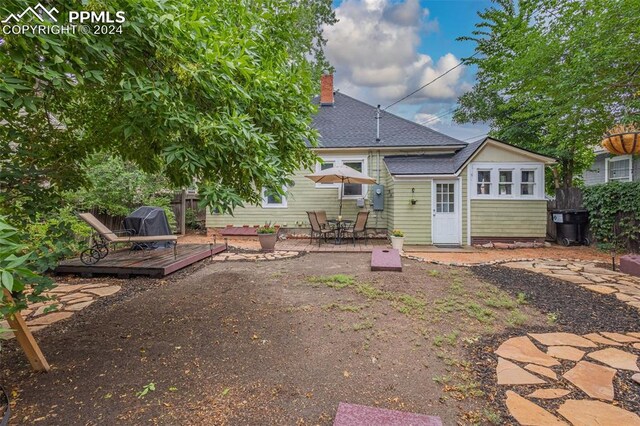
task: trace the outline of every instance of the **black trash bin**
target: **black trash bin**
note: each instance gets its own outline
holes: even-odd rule
[[[590,245],[590,241],[587,237],[588,211],[581,209],[561,209],[551,211],[553,221],[556,225],[557,235],[557,241],[566,246],[574,244]]]

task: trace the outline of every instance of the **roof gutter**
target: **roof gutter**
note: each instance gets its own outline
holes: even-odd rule
[[[429,146],[377,146],[350,147],[310,147],[311,150],[316,151],[330,151],[334,150],[339,151],[361,151],[368,150],[393,151],[450,151],[463,148],[467,145],[451,145]]]

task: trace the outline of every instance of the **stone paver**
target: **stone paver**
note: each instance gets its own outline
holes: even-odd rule
[[[624,334],[608,332],[601,332],[602,335],[610,339],[620,343],[639,342],[640,342],[640,339],[635,337],[624,335]]]
[[[519,385],[542,384],[546,383],[545,381],[534,375],[526,371],[512,362],[499,357],[497,367],[497,381],[499,385]]]
[[[581,347],[596,347],[596,345],[591,341],[575,334],[571,333],[558,332],[556,333],[542,333],[544,334],[529,333],[529,335],[544,345],[550,346],[553,345],[565,345]]]
[[[524,336],[512,338],[504,342],[495,352],[496,354],[509,359],[517,361],[536,364],[548,367],[560,364],[557,360],[541,351],[534,345],[528,337]]]
[[[616,406],[599,401],[587,400],[567,400],[558,408],[558,412],[574,425],[623,426],[640,426],[640,417],[633,413]]]
[[[86,301],[81,303],[77,303],[70,305],[66,306],[66,309],[70,311],[80,311],[95,302],[91,299],[90,301]]]
[[[54,323],[71,317],[74,313],[86,308],[99,298],[111,295],[120,291],[121,287],[117,285],[111,285],[107,283],[81,284],[69,284],[59,283],[56,288],[46,293],[46,295],[54,299],[32,304],[20,313],[24,319],[32,332],[40,330]],[[2,337],[6,339],[14,337],[13,333],[7,333]],[[46,309],[50,309],[54,304],[57,308],[45,313]]]
[[[615,293],[618,291],[614,288],[609,286],[597,285],[583,285],[582,287],[595,292],[603,294],[608,294]]]
[[[531,371],[540,375],[544,376],[553,380],[557,380],[557,375],[554,371],[549,368],[540,366],[535,364],[528,364],[523,367],[527,370]]]
[[[301,251],[282,250],[278,250],[271,253],[264,253],[260,252],[254,253],[236,253],[224,252],[213,257],[212,261],[265,261],[286,259],[298,256]]]
[[[114,294],[120,290],[122,288],[119,286],[111,286],[107,287],[95,288],[81,290],[85,293],[90,293],[100,297],[103,297],[108,296]]]
[[[598,267],[594,263],[585,261],[559,260],[539,259],[534,261],[528,260],[503,262],[501,265],[505,267],[520,269],[543,274],[558,279],[577,285],[594,292],[605,295],[612,294],[621,301],[640,310],[640,278]]]
[[[639,373],[632,375],[632,381],[633,379],[636,383],[640,384],[640,373]]]
[[[589,353],[588,357],[610,366],[614,368],[639,372],[640,370],[637,365],[638,356],[616,348],[608,348]]]
[[[563,397],[571,393],[571,391],[565,389],[551,388],[545,389],[539,389],[526,396],[530,398],[547,399],[554,399]]]
[[[612,401],[614,397],[613,378],[616,374],[616,370],[608,367],[603,366],[586,361],[580,361],[570,370],[562,376],[568,380],[583,391],[592,398],[607,400]]]
[[[506,391],[506,404],[511,414],[521,425],[540,426],[545,426],[566,425],[566,423],[562,421],[549,412],[538,405],[526,399],[512,391]]]
[[[28,326],[37,325],[49,325],[55,322],[71,317],[74,314],[71,312],[53,312],[46,315],[39,317],[28,322]]]
[[[579,361],[584,356],[585,352],[576,348],[569,346],[552,346],[547,349],[547,354],[556,358],[568,360],[573,361]]]
[[[597,343],[613,346],[621,346],[621,344],[617,342],[610,339],[608,339],[596,333],[592,333],[584,335],[584,337]]]

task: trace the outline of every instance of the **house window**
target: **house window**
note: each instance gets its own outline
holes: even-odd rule
[[[535,196],[535,170],[521,170],[521,183],[520,187],[521,191],[520,192],[522,196]]]
[[[476,188],[469,193],[472,198],[483,199],[533,199],[537,200],[544,199],[544,165],[540,163],[501,163],[479,162],[471,165],[468,176],[470,188]]]
[[[617,157],[606,159],[607,171],[606,181],[615,181],[630,182],[632,179],[632,160],[631,156],[621,156]]]
[[[318,163],[316,167],[316,171],[319,172],[334,167],[335,163],[334,161],[326,161],[326,160],[322,163]],[[334,187],[338,186],[334,183],[316,183],[316,187],[319,188],[326,188]]]
[[[499,179],[498,194],[503,196],[508,195],[513,195],[513,170],[499,170]]]
[[[287,208],[287,200],[286,196],[278,193],[274,191],[271,191],[265,188],[262,192],[262,196],[263,200],[262,205],[263,208]],[[283,187],[283,191],[286,191],[286,188]]]
[[[356,184],[344,183],[343,186],[343,195],[346,197],[363,197],[363,184]],[[344,161],[343,165],[350,167],[359,172],[363,171],[363,161]]]
[[[478,170],[477,175],[477,195],[491,195],[491,170]]]

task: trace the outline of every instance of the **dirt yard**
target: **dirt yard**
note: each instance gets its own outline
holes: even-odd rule
[[[32,374],[13,340],[2,347],[2,384],[11,391],[15,424],[143,424],[331,424],[339,401],[370,405],[441,416],[444,424],[497,421],[500,414],[491,410],[466,354],[479,338],[529,327],[545,327],[547,317],[527,305],[523,295],[512,296],[475,278],[468,268],[447,268],[408,260],[403,273],[371,273],[368,268],[369,254],[311,254],[286,261],[201,264],[168,280],[119,280],[124,289],[113,297],[106,297],[72,317],[35,334],[53,369],[49,374]]]

